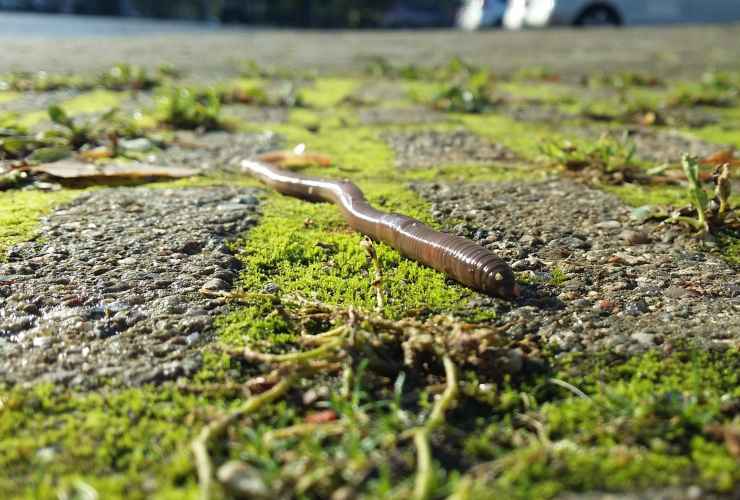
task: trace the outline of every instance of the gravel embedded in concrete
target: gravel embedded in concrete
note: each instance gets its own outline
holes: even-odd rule
[[[682,155],[686,153],[700,157],[706,157],[724,148],[722,145],[710,143],[677,131],[665,131],[646,128],[635,128],[628,131],[628,140],[635,144],[636,153],[641,159],[657,163],[676,163],[680,161]]]
[[[418,106],[413,107],[405,107],[389,108],[380,107],[364,108],[359,111],[359,118],[361,123],[368,125],[388,125],[421,124],[438,123],[444,121],[444,116],[439,112],[426,107]]]
[[[687,341],[708,348],[724,348],[740,345],[740,274],[719,256],[704,249],[685,229],[632,221],[629,210],[615,196],[567,181],[549,181],[529,184],[418,184],[414,188],[433,204],[433,214],[439,221],[454,220],[464,221],[449,229],[459,234],[475,239],[507,260],[522,279],[532,282],[520,300],[510,305],[481,296],[471,301],[470,308],[495,308],[500,323],[514,323],[509,334],[520,337],[531,336],[562,351],[609,351],[626,356],[650,349],[671,350]]]
[[[237,277],[239,264],[224,243],[257,223],[258,190],[221,187],[160,190],[125,188],[99,191],[85,195],[57,210],[43,222],[38,239],[11,248],[8,262],[0,265],[0,382],[29,384],[43,381],[82,388],[93,388],[104,383],[131,385],[155,383],[194,373],[201,364],[198,346],[210,339],[213,317],[223,308],[200,290],[204,288],[214,292],[229,289]]]
[[[431,131],[385,134],[384,137],[395,152],[397,166],[402,169],[422,168],[447,164],[469,164],[507,162],[517,159],[514,153],[502,145],[489,142],[479,136],[464,130],[458,130],[451,132]]]
[[[221,171],[236,172],[240,171],[239,163],[246,158],[252,158],[264,152],[280,149],[283,141],[277,134],[268,131],[260,133],[231,133],[218,131],[204,134],[197,134],[189,132],[179,132],[176,144],[157,154],[152,154],[151,161],[154,163],[188,167],[210,171],[217,170]]]
[[[0,108],[1,112],[18,113],[26,113],[36,111],[44,111],[51,105],[60,103],[80,95],[82,92],[71,89],[63,89],[46,92],[25,92],[21,93],[15,98],[11,100],[3,102]]]

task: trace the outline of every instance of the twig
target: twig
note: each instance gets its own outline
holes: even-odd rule
[[[383,276],[382,269],[373,241],[369,237],[365,236],[360,243],[367,253],[369,258],[372,262],[375,270],[375,276],[372,285],[375,290],[376,296],[376,311],[381,312],[384,306],[384,302],[382,286],[382,280]]]
[[[211,441],[224,432],[229,425],[236,420],[259,409],[263,406],[277,399],[287,392],[297,378],[293,375],[289,375],[272,388],[259,395],[250,398],[238,409],[211,422],[202,429],[198,436],[191,444],[191,450],[194,456],[200,487],[200,500],[209,500],[212,488],[213,470],[213,464],[209,456],[208,447]]]
[[[434,473],[432,463],[432,459],[428,436],[428,430],[424,427],[420,427],[414,434],[414,441],[416,449],[417,463],[417,470],[413,498],[417,500],[424,500],[428,498],[432,490],[434,479]]]
[[[317,423],[303,423],[271,431],[266,432],[263,437],[263,443],[270,444],[277,440],[303,436],[310,434],[316,434],[326,436],[343,433],[346,427],[344,422]]]
[[[448,496],[447,500],[470,500],[473,487],[473,481],[469,476],[465,476],[460,479],[453,493],[449,496]]]
[[[589,396],[579,389],[573,385],[563,380],[554,378],[549,378],[548,382],[561,387],[584,399],[593,400]]]
[[[322,357],[328,352],[341,346],[345,340],[342,336],[337,338],[332,338],[313,350],[293,352],[284,354],[273,354],[256,352],[245,348],[242,352],[243,357],[249,360],[254,360],[267,363],[293,363],[306,361]]]

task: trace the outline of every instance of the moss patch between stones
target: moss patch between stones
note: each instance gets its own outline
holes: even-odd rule
[[[64,190],[56,192],[47,193],[36,191],[12,191],[0,192],[0,260],[4,260],[8,248],[14,244],[26,241],[32,237],[37,227],[39,218],[50,211],[54,206],[72,200],[80,193],[75,191]]]

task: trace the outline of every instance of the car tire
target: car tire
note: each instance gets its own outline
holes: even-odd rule
[[[611,7],[606,5],[592,5],[584,10],[576,19],[574,23],[575,26],[584,27],[605,27],[610,26],[614,27],[619,26],[622,24],[621,16]]]

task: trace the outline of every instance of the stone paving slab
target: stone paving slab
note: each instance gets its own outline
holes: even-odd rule
[[[143,188],[108,189],[83,195],[44,220],[37,240],[16,246],[9,251],[9,262],[0,265],[0,382],[29,384],[42,381],[90,389],[107,382],[134,385],[158,382],[194,373],[200,366],[199,346],[210,338],[212,318],[223,310],[198,290],[228,290],[237,277],[239,263],[224,243],[257,223],[258,190],[223,187],[203,188],[155,190]]]
[[[516,155],[510,150],[502,145],[490,142],[470,132],[461,129],[449,132],[428,131],[384,134],[384,138],[395,152],[396,164],[400,169],[426,168],[432,166],[439,166],[447,164],[489,164],[499,162],[510,162],[516,159]]]
[[[475,239],[497,253],[533,284],[526,289],[522,299],[511,306],[497,305],[499,322],[516,324],[509,333],[520,336],[533,335],[566,352],[607,350],[617,354],[628,355],[651,349],[670,350],[684,342],[694,342],[704,347],[721,349],[740,345],[740,275],[710,248],[701,249],[698,242],[688,232],[653,223],[638,224],[630,219],[630,210],[613,195],[571,182],[559,180],[536,183],[499,184],[421,184],[414,186],[433,206],[433,215],[440,220],[464,220],[452,229],[459,234]],[[471,302],[471,307],[492,307],[493,301],[485,298]]]

